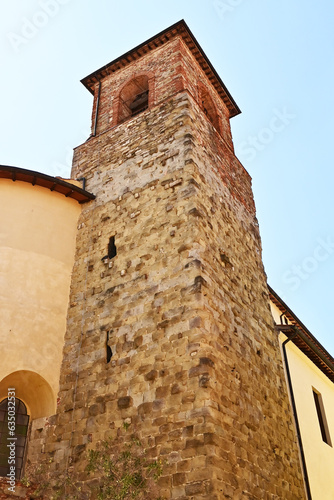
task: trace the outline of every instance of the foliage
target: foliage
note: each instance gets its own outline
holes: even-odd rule
[[[92,479],[84,483],[75,481],[75,467],[71,467],[71,472],[66,470],[65,477],[59,478],[56,483],[51,479],[54,474],[50,470],[52,459],[46,464],[36,466],[28,465],[25,478],[21,481],[28,486],[32,484],[38,485],[35,495],[54,500],[60,499],[77,500],[83,498],[90,498],[98,500],[163,500],[158,496],[156,483],[162,472],[162,462],[158,460],[149,460],[145,450],[137,437],[133,435],[128,437],[120,436],[115,440],[110,439],[99,443],[97,449],[88,451],[86,472]],[[124,424],[125,432],[129,426]]]
[[[49,463],[35,466],[30,463],[27,464],[26,469],[26,474],[21,481],[24,486],[34,486],[34,493],[30,498],[41,498],[51,500],[78,500],[80,497],[76,494],[81,491],[73,482],[69,474],[62,481],[58,480],[52,483],[49,471],[52,460],[50,460]],[[73,492],[70,496],[66,494],[66,488],[70,488]]]
[[[148,461],[146,457],[140,441],[133,435],[129,442],[117,445],[111,440],[101,443],[98,450],[89,450],[87,472],[97,474],[100,478],[100,483],[97,494],[97,500],[103,500],[110,499],[114,500],[141,499],[145,500],[154,499],[158,500],[156,492],[155,483],[162,474],[162,464],[160,460]]]

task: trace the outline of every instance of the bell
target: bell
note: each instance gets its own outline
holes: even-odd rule
[[[147,108],[148,106],[148,90],[137,95],[130,105],[129,106],[129,107],[132,112],[132,114],[135,114]]]

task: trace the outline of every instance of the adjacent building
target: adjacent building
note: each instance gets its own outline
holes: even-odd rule
[[[334,430],[334,360],[331,356],[275,292],[270,288],[271,307],[280,341],[292,408],[294,413],[295,428],[298,437],[301,461],[304,472],[305,482],[310,498],[322,500],[332,500],[334,492],[334,482],[332,475],[334,460],[334,451],[332,443],[332,438]]]
[[[57,400],[71,276],[73,266],[77,226],[81,204],[95,198],[81,188],[81,182],[67,181],[36,172],[14,167],[0,166],[0,198],[1,202],[0,221],[0,312],[1,335],[0,340],[2,359],[0,366],[0,429],[0,474],[5,476],[8,468],[7,426],[7,400],[9,388],[15,389],[15,396],[21,403],[17,405],[20,415],[20,427],[15,428],[20,434],[17,452],[17,475],[21,474],[28,428],[33,420],[55,414]]]

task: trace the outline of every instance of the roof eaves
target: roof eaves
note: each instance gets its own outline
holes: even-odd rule
[[[20,181],[29,183],[35,186],[35,185],[46,188],[59,193],[67,197],[69,197],[75,200],[79,203],[85,203],[94,199],[95,199],[95,195],[73,184],[62,179],[35,171],[23,169],[23,168],[4,165],[0,165],[0,179],[10,179],[13,181]]]
[[[292,341],[307,357],[315,364],[334,382],[334,359],[330,354],[299,319],[287,305],[268,284],[269,296],[273,303],[278,307],[282,314],[286,316],[291,323],[290,327],[296,327],[301,333],[301,335],[294,337]],[[284,327],[288,335],[289,333],[289,325],[277,325],[277,329],[284,331],[279,327]],[[324,358],[327,360],[325,368],[324,366],[324,361],[320,358]]]
[[[179,34],[186,43],[197,61],[207,75],[212,84],[216,89],[221,98],[229,109],[231,118],[241,113],[241,111],[223,82],[193,34],[184,20],[181,20],[122,55],[112,61],[81,80],[81,83],[94,95],[94,87],[96,83],[109,74],[115,72],[131,62],[141,57],[151,50],[160,46],[167,42]]]

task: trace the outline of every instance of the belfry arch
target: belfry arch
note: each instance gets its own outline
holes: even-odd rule
[[[119,95],[118,112],[118,123],[121,123],[149,108],[149,94],[150,90],[149,86],[149,78],[146,74],[135,77],[129,80],[123,87]]]
[[[199,103],[201,108],[207,117],[215,128],[220,134],[220,123],[219,118],[216,107],[208,91],[204,86],[205,85],[200,85],[199,90],[199,98],[200,102]]]

